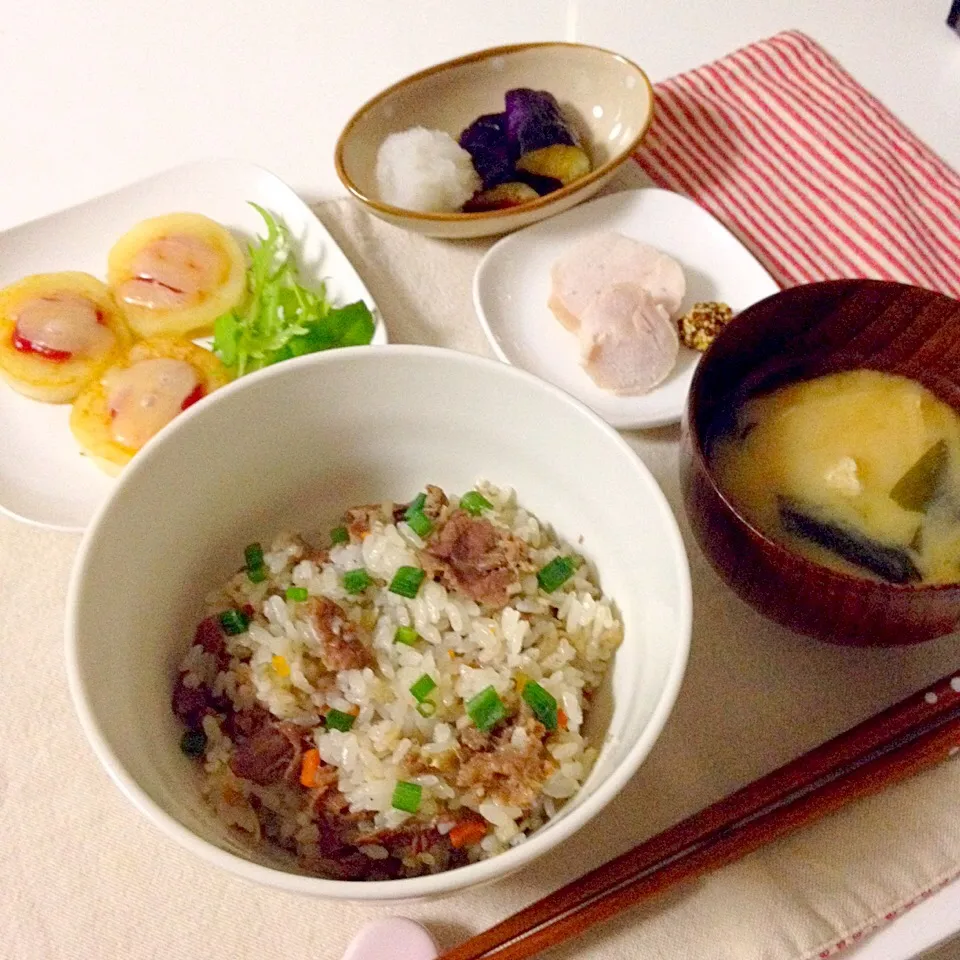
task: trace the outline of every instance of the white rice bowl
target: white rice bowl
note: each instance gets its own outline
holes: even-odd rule
[[[544,855],[599,814],[637,771],[669,717],[685,668],[692,627],[688,561],[673,514],[652,476],[619,435],[567,394],[513,367],[427,346],[343,349],[289,361],[233,383],[190,409],[137,455],[85,535],[71,577],[66,616],[66,663],[70,689],[82,727],[99,760],[127,798],[160,830],[209,862],[242,878],[307,895],[360,900],[400,900],[445,894],[502,877]],[[442,873],[362,883],[309,876],[290,859],[261,848],[254,853],[217,815],[203,796],[204,773],[178,747],[183,728],[171,710],[170,692],[210,591],[217,590],[235,573],[245,545],[285,529],[312,533],[348,506],[418,491],[427,479],[452,492],[469,490],[479,477],[489,477],[516,490],[525,509],[546,522],[590,564],[623,623],[623,637],[581,732],[598,754],[581,787],[544,826],[503,852]]]

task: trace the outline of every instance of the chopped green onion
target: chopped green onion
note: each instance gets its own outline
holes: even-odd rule
[[[413,627],[407,626],[401,626],[395,631],[394,642],[403,644],[409,646],[415,645],[420,638],[418,633]]]
[[[336,709],[332,708],[327,713],[325,717],[326,727],[343,732],[348,732],[354,724],[356,718],[352,715]]]
[[[410,813],[416,813],[420,807],[422,792],[422,786],[410,782],[398,781],[395,788],[392,799],[392,806],[396,809]]]
[[[422,703],[432,691],[436,688],[437,684],[428,674],[423,674],[409,689],[409,691],[416,701]]]
[[[433,528],[433,522],[421,512],[417,512],[405,518],[408,525],[416,534],[422,538],[427,537]]]
[[[478,516],[485,510],[493,509],[493,504],[477,491],[469,491],[460,498],[459,504],[461,509],[474,516]]]
[[[345,526],[340,526],[333,528],[330,532],[331,545],[335,545],[349,542],[349,532]]]
[[[307,588],[300,586],[292,586],[287,588],[285,594],[286,600],[293,602],[305,602],[308,598],[308,592]]]
[[[426,493],[422,492],[407,506],[404,515],[404,519],[408,521],[416,514],[422,513],[426,500]]]
[[[186,731],[182,737],[180,743],[180,750],[187,756],[193,758],[197,758],[203,755],[207,744],[207,737],[203,731]]]
[[[239,610],[233,609],[229,609],[219,614],[218,619],[224,631],[228,634],[234,636],[241,634],[247,631],[250,620],[246,614]]]
[[[264,581],[267,577],[267,571],[265,566],[263,549],[259,542],[255,542],[246,546],[244,553],[246,570],[248,579],[253,583],[259,583]]]
[[[530,706],[537,719],[550,731],[555,730],[558,724],[558,704],[556,699],[544,688],[539,684],[531,680],[524,685],[521,695],[523,700]]]
[[[546,593],[553,593],[573,575],[579,565],[577,559],[573,557],[557,557],[541,568],[537,575],[537,579],[540,586]]]
[[[374,582],[365,569],[359,568],[345,573],[343,579],[344,589],[351,594],[357,594],[362,592]]]
[[[431,718],[436,712],[436,704],[430,700],[424,700],[416,705],[417,712],[424,718]]]
[[[264,555],[261,543],[255,542],[250,544],[246,547],[244,552],[246,569],[253,570],[258,568],[264,566]]]
[[[492,684],[483,690],[466,703],[467,712],[477,728],[483,732],[488,731],[506,716],[506,708]]]
[[[401,566],[396,572],[389,586],[390,592],[410,599],[415,598],[422,582],[426,575],[424,570],[416,567],[406,566]]]

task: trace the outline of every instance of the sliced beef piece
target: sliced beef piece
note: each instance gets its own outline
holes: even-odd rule
[[[390,853],[387,860],[374,862],[385,863],[393,861],[405,866],[405,862],[417,857],[422,853],[429,852],[434,858],[433,869],[446,869],[451,863],[454,853],[448,836],[441,834],[434,823],[406,823],[400,828],[382,830],[359,837],[353,843],[362,850],[364,846],[374,844],[382,846]],[[429,868],[424,863],[421,868],[421,872],[429,872]]]
[[[403,767],[409,779],[425,774],[446,773],[455,768],[458,763],[456,753],[453,749],[437,754],[425,755],[413,748],[406,756],[403,761]]]
[[[325,857],[333,855],[347,846],[348,834],[349,830],[334,818],[324,816],[315,820],[319,830],[317,842],[317,847],[321,855]]]
[[[526,717],[506,727],[493,739],[491,748],[474,754],[461,765],[456,782],[459,788],[473,790],[480,798],[490,797],[502,803],[528,809],[534,804],[542,784],[557,766],[545,749],[544,740],[547,729],[532,717]],[[512,745],[513,731],[520,725],[527,733],[527,743],[522,749]]]
[[[384,846],[392,855],[402,859],[407,856],[414,856],[438,845],[445,845],[447,841],[439,832],[435,824],[412,822],[397,828],[380,830],[357,838],[355,843],[358,847],[374,844]]]
[[[443,490],[435,485],[428,484],[425,489],[426,497],[422,511],[429,519],[436,521],[439,517],[443,508],[449,502]]]
[[[259,704],[247,709],[229,711],[224,724],[225,733],[234,741],[252,737],[267,723],[272,719],[269,712]]]
[[[338,783],[339,775],[336,767],[321,762],[315,778],[315,788],[320,796],[326,793]]]
[[[194,687],[187,686],[184,681],[186,674],[180,673],[174,687],[172,697],[172,708],[175,715],[190,729],[199,729],[202,725],[203,716],[215,712],[214,705],[215,699],[211,690],[205,685]]]
[[[346,847],[310,864],[311,871],[333,879],[363,881],[396,879],[403,874],[403,865],[396,859],[374,860],[351,847]]]
[[[329,855],[345,847],[352,845],[358,834],[358,823],[366,818],[367,814],[350,812],[347,800],[335,785],[335,781],[330,785],[316,790],[311,798],[309,808],[319,829],[318,847],[323,855]]]
[[[307,601],[307,613],[322,644],[321,659],[327,669],[335,672],[346,669],[360,669],[371,664],[372,660],[370,652],[363,642],[360,629],[348,619],[343,609],[335,602],[326,598],[313,598]]]
[[[481,604],[499,608],[507,604],[509,588],[519,581],[519,566],[523,553],[523,544],[506,531],[499,528],[483,517],[474,517],[459,508],[452,513],[427,546],[422,558],[429,573]]]
[[[314,798],[313,805],[314,814],[318,819],[323,820],[334,818],[348,817],[348,802],[343,794],[338,790],[326,789],[318,791]]]
[[[209,617],[201,620],[196,629],[193,644],[202,646],[205,652],[216,657],[218,670],[224,670],[229,666],[230,656],[227,650],[225,635],[217,617]]]
[[[357,831],[357,825],[370,815],[362,812],[351,812],[346,798],[336,786],[334,783],[316,791],[310,802],[310,810],[319,825],[335,832],[341,837],[354,836]],[[334,767],[321,767],[322,770],[327,769],[336,771]]]
[[[305,557],[308,559],[319,567],[320,567],[329,561],[330,551],[328,548],[311,548]]]
[[[471,725],[466,727],[460,732],[459,737],[461,743],[472,751],[482,751],[489,748],[492,743],[490,735],[479,730],[477,727]]]
[[[271,720],[249,737],[239,742],[230,761],[230,768],[235,775],[264,787],[282,781],[292,784],[298,780],[303,752],[303,729],[293,724],[276,722]]]
[[[346,526],[352,542],[359,542],[371,530],[375,521],[383,519],[382,504],[369,504],[353,507],[345,512]]]

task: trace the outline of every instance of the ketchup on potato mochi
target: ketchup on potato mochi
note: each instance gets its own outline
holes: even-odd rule
[[[50,403],[66,403],[72,401],[88,382],[121,357],[131,344],[131,334],[107,287],[93,276],[80,272],[59,272],[29,276],[0,291],[0,373],[15,390],[33,399]]]

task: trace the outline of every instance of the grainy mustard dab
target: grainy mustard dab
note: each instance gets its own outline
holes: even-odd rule
[[[728,304],[717,302],[698,302],[693,305],[690,310],[677,320],[679,336],[685,346],[703,352],[707,350],[722,330],[733,318],[733,312]]]

